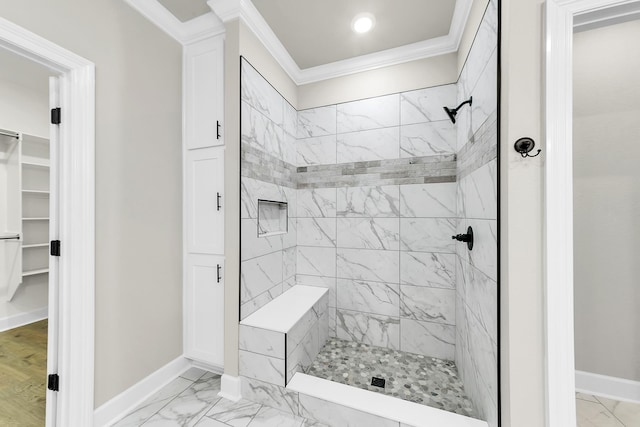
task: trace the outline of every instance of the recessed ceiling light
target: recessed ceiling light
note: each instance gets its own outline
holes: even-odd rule
[[[368,13],[362,13],[355,16],[352,21],[351,26],[352,30],[357,33],[362,34],[367,32],[371,30],[375,25],[375,18],[372,14]]]

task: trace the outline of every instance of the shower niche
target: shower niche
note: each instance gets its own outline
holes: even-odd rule
[[[258,237],[264,237],[273,236],[286,233],[288,226],[288,207],[286,202],[273,201],[269,200],[263,200],[259,199],[257,204],[258,206]]]
[[[404,425],[420,425],[438,409],[434,424],[498,427],[498,324],[497,223],[498,201],[497,14],[495,1],[490,0],[458,81],[297,111],[244,57],[241,63],[241,214],[240,365],[243,397],[332,425],[342,425],[351,412],[328,404],[345,406],[381,419],[358,419],[353,425],[375,424],[386,417]],[[369,395],[348,400],[352,391]],[[394,408],[387,417],[379,408]],[[426,417],[417,422],[416,414]]]

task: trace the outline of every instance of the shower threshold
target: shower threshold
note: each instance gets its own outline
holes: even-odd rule
[[[304,372],[308,375],[367,390],[469,417],[474,416],[471,402],[465,394],[462,381],[458,376],[457,369],[454,362],[424,356],[330,337],[314,361]],[[384,387],[373,385],[382,383],[379,379],[384,379]]]

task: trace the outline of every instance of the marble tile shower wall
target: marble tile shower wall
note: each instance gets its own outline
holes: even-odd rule
[[[441,107],[456,103],[456,85],[442,86],[306,110],[298,111],[297,156],[299,188],[297,192],[297,269],[296,280],[298,284],[329,287],[331,333],[339,338],[451,360],[455,353],[455,248],[451,239],[457,223],[455,174],[446,170],[455,166],[456,140],[455,130]],[[432,161],[435,172],[411,167]],[[406,159],[406,165],[397,167],[402,159]],[[312,172],[313,179],[304,178]]]
[[[456,345],[455,360],[467,394],[473,403],[476,414],[494,427],[498,425],[497,401],[498,397],[497,370],[498,339],[497,322],[497,152],[497,12],[495,0],[491,0],[489,4],[458,83],[458,103],[473,95],[473,107],[461,109],[458,116],[457,215],[460,219],[456,232],[464,232],[468,226],[473,226],[475,241],[473,250],[469,251],[460,243],[456,249]]]
[[[296,111],[248,62],[243,61],[241,69],[241,157],[241,281],[240,312],[243,319],[282,293],[285,289],[295,284],[296,262],[296,206],[295,159]],[[288,232],[284,234],[258,238],[258,199],[288,202]]]

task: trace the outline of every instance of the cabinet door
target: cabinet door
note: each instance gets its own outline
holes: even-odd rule
[[[187,255],[187,281],[185,289],[185,353],[187,357],[211,365],[223,367],[224,356],[224,258],[220,256],[202,255]]]
[[[185,212],[187,235],[187,253],[213,254],[220,255],[224,254],[224,224],[223,205],[225,201],[223,192],[224,162],[224,147],[216,147],[196,150],[188,150],[186,154],[186,207]]]
[[[201,41],[185,47],[184,56],[184,115],[186,147],[190,149],[223,145],[223,99],[224,91],[223,68],[223,42],[221,37]]]

